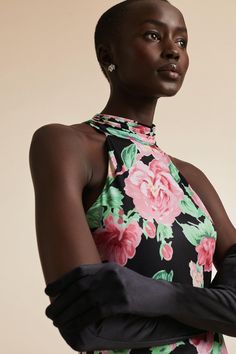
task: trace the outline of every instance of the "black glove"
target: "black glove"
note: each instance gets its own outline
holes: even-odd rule
[[[53,304],[49,305],[46,310],[47,316],[51,318],[59,329],[62,336],[73,349],[78,351],[101,350],[107,349],[108,350],[134,348],[142,348],[175,343],[180,340],[183,340],[204,332],[205,331],[189,327],[165,316],[158,318],[139,317],[134,315],[122,314],[119,295],[113,307],[115,315],[108,318],[98,321],[106,315],[99,313],[99,308],[104,308],[104,306],[93,306],[94,298],[89,296],[87,289],[83,289],[83,286],[93,286],[96,290],[97,284],[96,276],[100,270],[101,272],[98,277],[106,275],[107,271],[110,275],[109,291],[102,291],[98,298],[103,298],[103,293],[109,301],[114,300],[114,294],[118,288],[113,286],[120,285],[119,278],[114,277],[117,271],[121,271],[123,267],[118,266],[114,263],[108,263],[104,266],[103,264],[85,265],[79,267],[66,274],[56,281],[48,285],[45,290],[48,295],[57,297]],[[92,307],[91,312],[85,314],[85,309],[89,308]],[[132,271],[128,270],[131,274],[139,277],[140,275]],[[126,301],[123,301],[123,308],[125,308]],[[80,295],[82,295],[82,301],[80,301]],[[83,318],[82,323],[79,318]],[[91,324],[85,327],[89,322]]]
[[[55,295],[55,289],[59,289],[59,282],[61,285],[61,295],[46,310],[46,315],[54,320],[54,325],[58,327],[64,325],[78,316],[80,325],[82,327],[101,319],[115,315],[122,314],[128,314],[139,315],[147,317],[158,317],[164,315],[169,315],[170,304],[174,298],[174,294],[172,288],[171,283],[164,281],[151,279],[118,264],[112,262],[104,264],[82,265],[65,276],[53,285],[48,285],[45,291],[48,295]],[[71,278],[75,278],[73,282],[69,284]],[[66,282],[69,286],[65,286]],[[54,290],[50,292],[50,288]]]
[[[47,316],[53,319],[56,326],[65,326],[73,321],[79,326],[84,326],[97,320],[120,314],[129,314],[147,317],[169,316],[182,323],[201,329],[209,330],[236,337],[236,244],[227,253],[212,283],[210,288],[198,288],[184,284],[152,279],[141,275],[125,267],[120,266],[114,263],[107,263],[99,266],[93,265],[79,267],[80,277],[64,290],[55,302],[46,309]],[[91,275],[93,269],[98,271]]]

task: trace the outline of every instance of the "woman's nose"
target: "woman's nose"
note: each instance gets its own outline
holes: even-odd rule
[[[170,46],[163,48],[162,56],[166,59],[171,60],[169,59],[173,59],[177,61],[178,61],[180,56],[178,49],[172,45],[168,45]]]

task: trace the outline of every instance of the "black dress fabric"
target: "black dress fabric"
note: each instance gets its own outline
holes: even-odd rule
[[[212,219],[201,200],[167,154],[156,143],[156,125],[149,126],[127,118],[102,114],[98,114],[86,123],[101,133],[106,135],[106,143],[108,155],[108,174],[103,190],[91,207],[86,212],[87,221],[100,254],[103,261],[112,261],[129,268],[143,275],[154,279],[172,281],[197,287],[210,287],[212,264],[217,235]],[[200,336],[180,341],[173,344],[143,349],[131,349],[87,352],[87,354],[145,354],[174,353],[227,354],[222,334],[209,332]]]

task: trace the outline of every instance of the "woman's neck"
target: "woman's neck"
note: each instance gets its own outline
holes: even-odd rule
[[[101,113],[106,114],[129,118],[150,126],[152,125],[157,102],[157,98],[144,97],[132,96],[126,93],[125,95],[120,92],[118,93],[112,92],[106,106]]]

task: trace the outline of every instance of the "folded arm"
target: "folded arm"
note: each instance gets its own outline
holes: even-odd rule
[[[65,275],[64,279],[58,279],[55,283],[49,284],[45,291],[49,294],[54,294],[60,290],[60,294],[53,304],[46,309],[46,315],[54,321],[54,325],[59,328],[66,341],[76,349],[82,344],[86,350],[95,348],[87,339],[91,338],[92,331],[98,339],[102,337],[108,340],[117,336],[115,324],[121,323],[122,331],[126,324],[133,321],[134,327],[128,332],[123,331],[124,336],[129,338],[129,349],[133,343],[137,349],[143,343],[142,334],[132,337],[132,331],[139,330],[145,325],[149,332],[145,332],[147,345],[159,345],[163,341],[149,341],[157,335],[157,339],[165,339],[168,344],[173,340],[170,336],[174,334],[177,342],[178,333],[184,336],[182,329],[186,329],[185,335],[192,332],[189,326],[209,331],[218,332],[232,336],[236,336],[236,245],[233,245],[228,251],[212,283],[210,288],[198,288],[183,284],[156,280],[143,276],[125,267],[120,266],[114,263],[108,263],[101,265],[88,265],[82,266]],[[81,334],[81,342],[77,342],[76,332]],[[106,342],[109,346],[104,348],[112,349],[112,343]],[[114,327],[109,333],[108,324]],[[136,316],[137,324],[132,317],[126,315]],[[137,338],[141,337],[142,341],[139,344]],[[165,331],[161,332],[164,325]],[[164,334],[164,338],[159,337]]]

